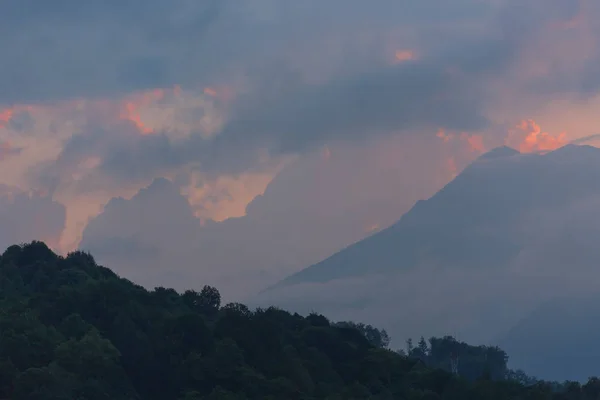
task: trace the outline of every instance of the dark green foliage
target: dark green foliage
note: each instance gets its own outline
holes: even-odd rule
[[[272,307],[252,311],[242,304],[233,303],[222,306],[219,291],[207,285],[198,292],[190,290],[180,294],[169,288],[145,289],[119,277],[108,269],[97,265],[91,255],[79,251],[62,258],[54,254],[41,241],[26,245],[9,247],[0,258],[0,399],[29,400],[106,399],[253,400],[367,399],[374,400],[412,399],[445,400],[474,399],[547,399],[584,400],[600,398],[600,381],[594,378],[584,385],[569,382],[562,385],[539,382],[520,371],[508,371],[506,354],[497,348],[468,346],[449,337],[408,342],[407,355],[389,350],[389,338],[386,332],[364,324],[349,322],[334,323],[318,313],[305,317]],[[450,362],[454,353],[459,355],[459,377],[451,373]]]
[[[339,327],[345,327],[353,329],[358,331],[369,341],[372,346],[383,348],[388,348],[390,342],[390,338],[388,334],[385,330],[380,330],[370,325],[366,325],[362,323],[356,323],[349,321],[345,321],[334,324]]]

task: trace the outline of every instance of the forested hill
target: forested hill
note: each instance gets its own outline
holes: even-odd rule
[[[594,379],[583,385],[576,384],[556,385],[526,382],[523,374],[511,374],[506,369],[506,356],[500,349],[468,346],[450,338],[423,340],[408,349],[408,356],[387,349],[386,333],[360,324],[332,322],[316,313],[305,317],[273,308],[252,311],[242,304],[222,304],[217,289],[206,286],[199,292],[190,291],[180,294],[171,289],[160,288],[150,291],[119,277],[110,270],[97,265],[89,254],[78,252],[60,258],[40,242],[7,248],[0,260],[0,398],[20,400],[125,399],[163,400],[192,399],[268,399],[279,400],[340,399],[597,399],[600,394],[600,382]],[[447,371],[451,354],[459,354],[458,376]]]

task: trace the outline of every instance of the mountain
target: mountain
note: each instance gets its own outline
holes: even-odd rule
[[[521,154],[507,147],[497,148],[481,156],[452,181],[428,200],[419,201],[393,225],[336,253],[328,258],[288,277],[276,286],[283,286],[311,282],[326,282],[338,279],[363,276],[375,273],[386,273],[410,270],[423,265],[434,265],[446,268],[497,268],[510,263],[526,248],[534,232],[525,222],[542,211],[560,209],[580,200],[600,195],[600,150],[590,146],[568,145],[546,154]]]
[[[600,254],[600,149],[589,146],[568,145],[546,154],[522,154],[506,147],[495,149],[479,158],[431,198],[421,201],[389,228],[356,243],[320,262],[292,275],[258,296],[260,300],[282,304],[291,309],[314,310],[342,317],[353,316],[385,328],[395,338],[406,339],[419,331],[433,336],[447,332],[470,342],[498,344],[512,355],[510,367],[523,369],[543,379],[584,379],[596,373],[600,358],[594,339],[600,334],[600,325],[595,323],[600,317],[600,294],[598,289]]]
[[[150,291],[118,276],[110,269],[97,265],[90,253],[74,252],[65,257],[55,255],[42,241],[10,246],[0,257],[1,306],[0,321],[0,399],[163,400],[236,400],[419,399],[563,399],[561,391],[569,390],[570,398],[593,399],[599,395],[596,379],[583,386],[551,386],[545,382],[529,387],[527,375],[506,370],[507,354],[499,348],[486,346],[469,346],[450,337],[421,340],[404,355],[387,348],[386,333],[371,326],[346,322],[334,322],[316,313],[303,316],[272,307],[253,310],[238,302],[222,305],[219,290],[205,285],[200,291],[188,290],[182,293],[162,286]],[[460,362],[455,374],[449,372],[454,352],[460,353]]]

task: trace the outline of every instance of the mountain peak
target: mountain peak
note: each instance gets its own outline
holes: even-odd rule
[[[501,146],[493,149],[482,155],[478,158],[479,160],[486,159],[492,159],[504,157],[508,157],[516,155],[521,154],[520,152],[510,147],[506,146]]]

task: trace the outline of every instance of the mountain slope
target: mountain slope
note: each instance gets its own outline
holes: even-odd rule
[[[425,265],[489,268],[504,265],[515,258],[527,243],[524,222],[528,216],[540,210],[564,207],[576,200],[600,194],[600,150],[590,146],[569,145],[547,154],[521,154],[509,148],[497,148],[479,158],[450,183],[428,200],[420,201],[397,222],[387,229],[352,245],[328,258],[285,279],[277,286],[308,282],[326,282],[331,280],[380,272],[395,272]]]

